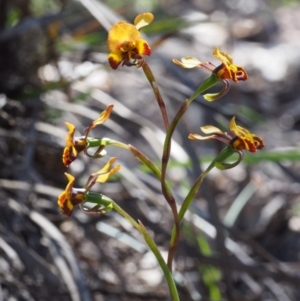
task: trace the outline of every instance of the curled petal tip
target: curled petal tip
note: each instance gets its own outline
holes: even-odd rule
[[[222,80],[221,82],[223,83],[223,87],[221,91],[216,93],[208,93],[204,95],[203,94],[204,99],[210,102],[212,102],[222,97],[228,93],[230,86],[228,80]]]
[[[136,17],[133,23],[134,23],[135,27],[139,30],[139,29],[148,25],[153,22],[154,18],[154,15],[152,13],[148,12],[144,13],[142,13],[137,16]]]

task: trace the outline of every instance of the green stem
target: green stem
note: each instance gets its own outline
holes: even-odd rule
[[[130,145],[129,146],[130,150],[136,158],[147,166],[155,175],[161,182],[164,181],[164,195],[172,211],[174,219],[175,227],[177,230],[176,234],[180,232],[179,226],[179,222],[177,208],[175,199],[173,195],[172,194],[171,190],[165,180],[166,179],[162,180],[162,174],[160,170],[151,162],[149,158],[147,158],[144,154],[134,147]],[[173,254],[175,251],[174,245],[173,244],[169,249],[169,253]],[[171,271],[172,269],[172,261],[168,261],[168,266]],[[176,243],[175,245],[177,245],[179,240],[179,234],[178,234],[176,238]],[[171,258],[173,258],[172,255]]]
[[[92,148],[102,146],[116,146],[122,148],[129,149],[128,145],[118,141],[110,139],[111,138],[98,138],[100,139],[94,138],[88,138],[88,148]]]
[[[132,224],[144,237],[145,241],[150,249],[153,253],[157,260],[162,270],[169,287],[170,292],[173,301],[180,301],[175,283],[171,273],[155,243],[142,223],[139,220],[139,223],[134,220],[130,215],[119,206],[111,199],[105,196],[101,196],[101,203],[108,205],[108,204],[112,205],[112,208]]]
[[[186,212],[190,206],[202,183],[202,182],[209,172],[215,167],[216,163],[218,163],[222,162],[232,155],[235,151],[229,146],[227,146],[227,147],[223,149],[207,168],[196,180],[194,184],[183,202],[181,207],[179,211],[179,219],[180,223],[181,223],[183,219]],[[173,229],[170,243],[171,245],[175,243],[176,233],[176,228],[174,227]],[[235,165],[236,164],[231,165],[234,167]],[[237,161],[240,162],[240,160]]]
[[[162,191],[173,213],[175,226],[176,230],[176,235],[174,239],[174,243],[169,246],[168,258],[167,263],[171,271],[172,269],[172,264],[173,260],[180,237],[180,224],[177,209],[175,198],[171,195],[168,194],[166,178],[166,172],[171,150],[171,139],[176,127],[178,124],[181,118],[184,114],[188,107],[187,100],[181,106],[177,114],[174,119],[170,125],[168,130],[166,134],[162,159],[162,164],[161,181]]]
[[[138,231],[142,233],[141,228],[140,230],[140,225],[125,211],[112,200],[111,200],[113,208],[113,209],[121,215],[133,225]]]
[[[164,101],[161,95],[157,84],[153,74],[149,66],[145,60],[144,59],[142,66],[144,72],[151,86],[155,96],[161,112],[166,130],[167,130],[169,126],[169,122],[167,113]]]
[[[174,132],[182,117],[186,111],[189,105],[197,96],[216,84],[218,81],[217,77],[213,74],[203,82],[189,99],[184,101],[173,120],[168,129],[166,135],[162,159],[162,175],[161,179],[162,191],[172,210],[174,216],[175,228],[175,235],[171,241],[169,248],[168,259],[168,265],[171,270],[172,268],[172,264],[179,241],[180,235],[180,221],[178,215],[176,203],[175,199],[170,197],[167,193],[166,180],[166,174],[167,166],[169,161],[171,148],[171,140]]]
[[[172,299],[174,301],[180,301],[178,293],[172,274],[169,269],[156,245],[146,229],[143,224],[139,221],[139,225],[144,238],[148,245],[151,250],[155,256],[159,264],[163,271],[165,277],[167,281]]]
[[[162,176],[161,172],[157,166],[144,154],[139,150],[133,146],[129,144],[129,148],[133,155],[141,162],[150,169],[160,182]],[[166,188],[166,192],[168,196],[168,197],[172,198],[172,192],[170,188],[166,182],[165,184]]]

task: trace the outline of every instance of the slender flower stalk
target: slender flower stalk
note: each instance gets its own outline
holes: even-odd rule
[[[169,260],[169,258],[173,258],[176,250],[179,240],[179,230],[180,232],[179,223],[176,202],[171,190],[166,182],[166,181],[165,177],[163,180],[161,171],[152,163],[150,159],[145,156],[144,154],[134,147],[130,145],[130,149],[134,156],[151,170],[155,175],[161,182],[164,181],[164,187],[165,197],[172,210],[176,231],[176,236],[174,239],[175,243],[172,245],[170,245],[168,254],[172,254],[170,255],[172,256],[169,255],[167,264],[171,272],[172,270],[172,260]]]
[[[188,108],[188,103],[189,102],[185,101],[180,108],[177,114],[171,124],[166,134],[163,152],[162,161],[161,183],[162,189],[163,194],[168,202],[171,208],[173,213],[176,231],[176,235],[174,239],[174,244],[170,244],[168,256],[168,265],[171,270],[172,267],[172,260],[179,242],[180,234],[180,225],[177,208],[176,202],[173,196],[168,195],[168,192],[166,182],[166,174],[168,162],[170,157],[171,143],[172,136],[178,123],[179,123],[180,119]]]
[[[162,175],[161,179],[162,191],[172,210],[174,217],[176,231],[175,234],[174,243],[170,244],[169,252],[168,257],[168,266],[172,268],[172,262],[176,251],[180,236],[180,221],[178,217],[176,202],[174,197],[169,197],[166,184],[166,173],[169,160],[170,156],[171,146],[171,140],[174,132],[182,117],[188,108],[190,104],[199,94],[204,92],[212,86],[215,85],[217,81],[213,75],[205,81],[189,99],[185,100],[179,109],[177,113],[169,127],[166,134],[164,145],[162,160]]]
[[[153,240],[146,229],[143,224],[139,221],[140,228],[144,237],[145,241],[146,241],[149,247],[155,256],[157,260],[163,271],[165,277],[167,281],[172,299],[174,301],[180,301],[177,289],[173,278],[172,273],[168,266],[165,262],[161,254]]]
[[[151,86],[157,101],[159,108],[160,108],[164,123],[166,130],[167,130],[169,126],[169,122],[167,113],[164,101],[162,97],[155,79],[153,74],[149,66],[145,60],[144,60],[142,64],[142,67],[145,74]]]
[[[172,297],[172,301],[180,301],[178,293],[172,274],[167,265],[154,241],[151,237],[141,221],[136,222],[134,218],[133,218],[124,210],[111,199],[106,196],[102,195],[98,195],[98,198],[95,194],[93,202],[97,204],[100,210],[100,213],[109,211],[110,210],[114,210],[122,216],[134,226],[143,236],[148,246],[156,258],[158,263],[162,270],[169,287],[170,293]]]
[[[194,199],[204,179],[213,168],[218,166],[222,164],[227,164],[227,169],[232,168],[239,164],[243,158],[243,153],[232,149],[231,147],[226,147],[211,163],[207,168],[196,180],[182,204],[178,214],[180,225],[183,220],[184,216]],[[225,160],[232,155],[234,154],[232,153],[238,153],[239,157],[239,159],[235,162],[230,164],[228,163],[224,163],[224,159]],[[176,244],[177,231],[175,227],[173,227],[172,234],[170,242],[171,247],[172,246]],[[170,257],[174,255],[175,254],[169,254]],[[169,259],[173,261],[173,258]]]
[[[243,158],[243,154],[241,151],[237,151],[233,149],[230,147],[225,147],[220,153],[211,163],[207,168],[196,180],[185,199],[180,209],[179,213],[179,217],[180,223],[181,223],[187,210],[194,199],[200,187],[203,180],[214,167],[220,166],[220,164],[224,164],[224,161],[235,153],[239,155],[238,161],[237,159],[234,163],[226,163],[227,168],[226,169],[232,168],[236,166],[240,163]]]
[[[246,129],[236,124],[234,116],[230,121],[229,128],[236,135],[233,137],[228,133],[222,131],[216,127],[209,125],[201,128],[202,132],[208,136],[203,136],[196,134],[190,134],[189,139],[207,140],[212,139],[218,140],[228,145],[212,162],[204,172],[198,177],[185,199],[179,211],[179,222],[181,223],[185,214],[193,200],[201,185],[203,180],[210,171],[215,167],[222,170],[232,168],[238,165],[243,160],[243,150],[247,150],[250,152],[255,152],[264,147],[263,139],[255,134],[251,133]],[[177,230],[174,226],[172,233],[170,244],[171,246],[176,245]],[[239,155],[238,160],[232,163],[226,163],[225,160],[235,153]],[[218,223],[218,216],[214,218]],[[215,208],[210,208],[213,213]],[[213,206],[211,203],[209,207]],[[168,256],[174,255],[172,254]]]

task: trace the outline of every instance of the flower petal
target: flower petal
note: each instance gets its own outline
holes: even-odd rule
[[[236,81],[242,81],[240,80],[244,81],[248,79],[248,75],[244,68],[240,66],[236,65],[235,65],[237,69],[235,73],[236,77]]]
[[[67,145],[64,149],[62,157],[63,164],[67,167],[69,167],[72,162],[76,159],[77,155],[76,149],[73,147],[67,147]]]
[[[257,149],[263,149],[264,147],[264,143],[263,139],[255,135],[253,138],[255,145]]]
[[[189,134],[188,138],[192,140],[206,140],[215,139],[216,137],[216,135],[204,136],[203,136],[196,134]]]
[[[253,140],[252,139],[242,138],[241,138],[237,136],[230,142],[230,144],[234,150],[247,150],[251,152],[256,152],[257,150],[257,149]]]
[[[256,152],[258,148],[259,149],[265,148],[264,147],[264,143],[262,139],[254,134],[251,133],[246,129],[240,126],[236,125],[235,121],[235,117],[233,117],[230,122],[230,129],[236,136],[230,143],[233,148],[237,150],[243,150],[243,149],[247,150],[251,152]]]
[[[105,110],[100,114],[99,118],[93,121],[91,127],[92,128],[105,122],[110,116],[114,106],[113,104],[107,106],[106,110]]]
[[[214,49],[213,54],[217,59],[221,61],[224,65],[228,65],[233,64],[233,60],[231,56],[228,54],[219,50],[218,46],[217,48]]]
[[[62,213],[67,216],[70,216],[72,212],[74,207],[71,201],[72,193],[72,189],[75,179],[73,176],[67,173],[65,173],[65,174],[68,179],[68,183],[64,191],[59,195],[58,200],[58,204],[60,208]]]
[[[63,152],[62,159],[63,162],[66,167],[70,167],[69,166],[76,158],[78,154],[78,153],[74,145],[74,140],[75,126],[72,124],[68,122],[65,122],[66,127],[67,125],[68,131],[65,142],[66,145]]]
[[[237,125],[235,121],[235,117],[233,117],[230,122],[229,127],[232,132],[237,136],[241,138],[246,137],[244,136],[249,135],[251,136],[250,132],[246,129],[242,127]]]
[[[73,211],[74,207],[70,200],[66,197],[66,193],[64,191],[63,193],[59,195],[58,200],[58,204],[62,213],[68,217],[70,216]]]
[[[107,45],[110,52],[115,52],[119,51],[123,43],[128,42],[133,42],[138,40],[142,38],[140,33],[134,25],[130,24],[125,21],[120,21],[112,26],[108,34]]]
[[[105,183],[108,179],[108,178],[114,174],[118,171],[120,170],[121,166],[122,165],[116,165],[116,166],[112,168],[109,172],[102,174],[97,177],[96,182],[103,183]]]
[[[149,55],[147,56],[151,55],[151,49],[148,43],[147,42],[147,41],[141,39],[137,41],[136,42],[135,44],[138,54],[145,55]]]
[[[140,14],[135,18],[134,23],[135,27],[139,30],[139,29],[148,25],[154,20],[154,15],[151,13],[147,12],[145,13]]]
[[[109,160],[102,169],[95,173],[94,175],[103,174],[101,173],[106,173],[110,170],[111,166],[117,159],[116,157],[113,157],[109,159]]]
[[[111,167],[112,165],[117,159],[116,157],[113,157],[109,159],[109,160],[102,169],[92,175],[94,176],[92,177],[96,177],[96,181],[101,183],[105,183],[110,176],[118,171],[121,167],[122,166],[118,165],[113,168]]]
[[[114,51],[116,52],[111,52],[108,56],[108,61],[112,69],[117,69],[118,65],[119,66],[123,59],[122,54],[120,51]]]
[[[192,68],[199,67],[203,64],[199,60],[193,57],[187,56],[188,57],[181,58],[181,62],[176,59],[171,60],[174,61],[172,62],[182,67],[183,68]]]
[[[65,122],[65,124],[68,129],[68,131],[65,142],[66,144],[66,146],[70,146],[73,145],[73,142],[75,130],[76,129],[74,125],[68,122]]]
[[[221,91],[216,93],[208,93],[204,95],[203,94],[204,99],[210,102],[214,101],[225,95],[226,95],[229,90],[230,86],[228,80],[222,80],[223,85],[224,85]]]
[[[214,126],[208,125],[206,126],[200,127],[201,131],[206,134],[223,134],[225,133],[218,128]]]

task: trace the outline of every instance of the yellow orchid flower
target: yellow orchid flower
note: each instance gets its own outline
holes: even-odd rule
[[[69,167],[72,162],[77,158],[78,154],[84,151],[88,148],[89,144],[88,137],[89,133],[92,129],[98,125],[102,124],[110,117],[112,110],[114,106],[109,104],[106,109],[101,113],[99,117],[90,124],[85,131],[84,135],[79,137],[74,137],[75,131],[76,129],[74,125],[68,122],[65,122],[67,129],[68,127],[68,132],[66,138],[66,144],[63,153],[62,160],[65,166]]]
[[[126,21],[120,21],[112,26],[108,33],[107,45],[110,52],[108,56],[108,61],[111,67],[115,70],[122,62],[122,65],[130,66],[135,65],[140,66],[141,61],[143,55],[151,55],[151,49],[147,41],[143,40],[141,35],[139,29],[149,24],[153,21],[154,17],[151,13],[142,13],[137,16],[134,21],[134,24],[127,23]]]
[[[71,175],[67,173],[65,173],[65,174],[69,181],[64,191],[59,195],[58,200],[58,204],[63,214],[69,217],[73,211],[74,207],[84,201],[86,196],[86,189],[81,189],[73,188],[74,182],[75,182],[75,178]]]
[[[72,162],[76,159],[79,153],[85,150],[87,145],[87,141],[85,137],[74,137],[76,127],[71,123],[65,122],[66,125],[68,129],[68,132],[66,138],[66,145],[63,152],[62,160],[65,166],[69,167]]]
[[[240,81],[244,81],[248,79],[248,77],[247,73],[244,68],[240,66],[233,63],[233,61],[232,57],[228,54],[219,50],[219,48],[215,48],[213,52],[213,55],[223,63],[215,69],[214,72],[218,77],[219,78],[223,80],[230,79],[236,82]]]
[[[239,150],[243,150],[245,149],[251,152],[256,152],[258,148],[259,149],[263,149],[264,147],[264,143],[262,139],[254,134],[251,133],[246,129],[240,126],[236,125],[235,118],[236,117],[233,117],[230,122],[229,128],[236,136],[231,140],[230,144],[234,149]]]
[[[63,214],[69,217],[73,211],[75,206],[82,204],[85,202],[94,201],[95,197],[95,193],[89,193],[94,184],[98,182],[100,183],[104,183],[108,180],[110,176],[116,173],[121,167],[119,164],[114,167],[111,166],[118,158],[112,157],[105,165],[101,170],[91,175],[87,181],[84,188],[75,188],[73,187],[75,179],[71,174],[65,173],[68,180],[68,183],[64,191],[59,195],[58,200],[58,204]]]
[[[230,130],[236,135],[233,137],[228,133],[222,131],[216,127],[209,125],[200,128],[204,134],[208,134],[208,136],[203,136],[196,134],[191,134],[187,137],[192,140],[196,139],[199,140],[203,140],[216,139],[229,145],[235,150],[239,151],[242,150],[247,150],[250,152],[255,152],[259,149],[264,149],[264,143],[262,139],[258,136],[249,132],[248,130],[242,127],[237,125],[235,121],[235,117],[233,117],[230,122],[229,126]]]
[[[209,62],[202,62],[197,59],[193,57],[188,56],[183,58],[179,61],[173,58],[173,62],[183,68],[193,68],[198,67],[203,68],[215,74],[219,79],[223,81],[229,79],[233,80],[235,82],[247,80],[248,76],[244,68],[240,66],[233,63],[232,57],[228,54],[219,50],[219,48],[214,48],[213,55],[223,63],[217,67]]]

